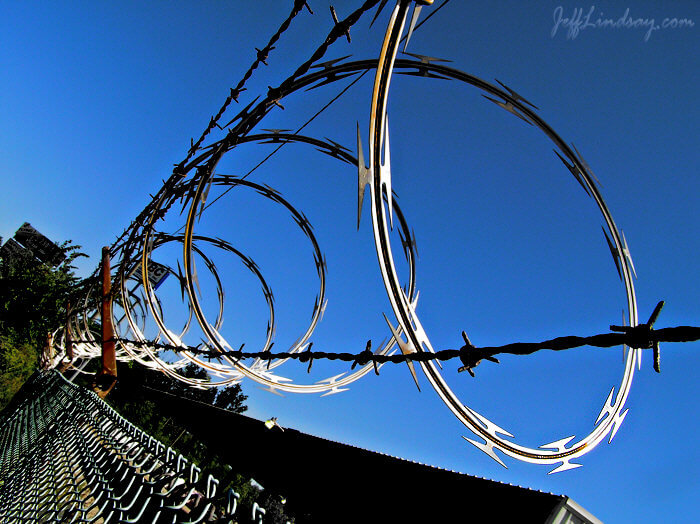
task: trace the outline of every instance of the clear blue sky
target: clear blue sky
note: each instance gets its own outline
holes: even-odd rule
[[[86,276],[96,267],[100,246],[110,244],[144,206],[199,134],[288,11],[291,1],[219,2],[5,3],[0,8],[0,156],[0,236],[9,237],[26,220],[54,240],[73,239],[92,257],[79,268]],[[477,346],[539,340],[569,334],[592,335],[620,321],[625,300],[592,203],[557,159],[547,138],[481,97],[476,88],[451,82],[395,77],[390,108],[393,184],[418,242],[419,313],[436,348],[460,347],[462,328]],[[629,245],[638,275],[636,286],[641,320],[645,320],[659,299],[668,301],[657,325],[698,325],[700,317],[698,162],[700,4],[693,2],[597,2],[590,20],[628,16],[633,19],[691,19],[696,27],[657,29],[588,27],[574,34],[556,20],[592,6],[569,2],[452,2],[414,35],[409,51],[453,60],[452,66],[490,81],[501,80],[540,108],[539,114],[568,142],[574,142],[600,180],[602,192]],[[421,394],[404,366],[385,367],[355,383],[349,391],[328,398],[271,395],[244,381],[252,417],[277,416],[281,425],[435,466],[569,496],[606,522],[687,522],[697,520],[698,474],[698,343],[662,346],[662,374],[655,374],[646,353],[627,402],[630,412],[611,445],[603,444],[584,457],[582,468],[548,477],[548,469],[506,460],[506,470],[460,437],[472,435],[445,408],[420,373]],[[328,261],[329,282],[327,314],[313,339],[317,349],[359,352],[370,337],[376,344],[389,334],[381,314],[391,312],[380,278],[372,241],[369,207],[365,206],[360,231],[355,231],[356,170],[304,145],[290,145],[250,178],[277,188],[310,219]],[[501,365],[481,364],[474,379],[446,363],[444,376],[465,401],[531,446],[590,431],[611,386],[618,386],[622,371],[621,349],[582,349],[564,354],[503,358]],[[287,348],[304,329],[313,305],[315,274],[311,250],[286,214],[242,192],[231,193],[206,212],[197,231],[223,237],[255,257],[274,291],[279,311],[276,349]],[[302,13],[240,97],[243,105],[282,80],[321,43],[332,25],[327,1],[309,0],[316,14]],[[253,350],[267,319],[256,282],[234,268],[225,274],[227,302],[223,332],[235,347],[244,341]],[[358,120],[366,149],[371,72],[304,131],[307,135],[335,140],[355,152]],[[348,81],[290,96],[259,127],[295,129],[346,86]],[[326,56],[376,57],[389,8],[370,30],[368,17],[352,30],[352,44],[340,39]],[[246,145],[224,157],[218,172],[243,175],[272,149],[266,145]],[[345,369],[316,362],[311,378],[291,362],[276,371],[295,380],[312,382]],[[166,312],[177,324],[179,291],[163,286]],[[177,230],[183,219],[172,212],[162,226],[167,232]],[[336,11],[345,17],[359,2],[337,0]],[[174,264],[178,253],[162,250],[157,260]],[[218,266],[229,268],[229,259],[214,252]],[[229,121],[241,105],[232,107],[222,120]]]

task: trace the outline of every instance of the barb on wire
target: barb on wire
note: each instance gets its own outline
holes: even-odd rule
[[[443,3],[436,8],[431,10],[427,17],[420,22],[413,28],[413,32],[415,32],[432,17],[440,11],[445,5],[449,3],[450,0],[444,0]],[[404,42],[407,38],[408,35],[404,35],[399,42]]]
[[[653,348],[653,367],[656,372],[660,374],[660,349],[659,344],[660,340],[655,339],[653,327],[665,303],[664,301],[659,301],[646,324],[641,324],[635,327],[610,325],[610,330],[612,331],[625,333],[631,337],[634,337],[636,345],[628,344],[631,347],[635,347],[647,349]]]

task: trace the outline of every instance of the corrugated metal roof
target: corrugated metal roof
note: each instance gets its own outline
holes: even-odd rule
[[[544,523],[566,497],[466,474],[307,434],[291,428],[269,430],[263,422],[246,416],[223,411],[208,405],[157,393],[150,392],[172,402],[163,402],[171,417],[186,414],[179,422],[184,424],[245,476],[254,476],[263,486],[286,496],[291,509],[302,515],[305,522],[335,522],[366,521],[368,513],[374,517],[369,521],[406,522],[423,521],[427,522],[450,521],[481,509],[488,509],[492,519]],[[337,514],[341,506],[344,514]]]

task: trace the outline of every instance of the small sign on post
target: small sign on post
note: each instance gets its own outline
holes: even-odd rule
[[[148,279],[152,288],[155,290],[163,283],[170,273],[170,269],[166,266],[153,261],[148,261]],[[142,282],[142,275],[141,266],[139,263],[131,274],[138,282]]]

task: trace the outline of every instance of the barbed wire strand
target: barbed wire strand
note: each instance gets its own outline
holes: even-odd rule
[[[256,108],[261,118],[266,113],[261,108],[271,105],[276,96],[290,86],[296,78],[306,73],[316,61],[323,57],[328,49],[340,36],[344,36],[363,14],[377,4],[380,0],[367,0],[363,5],[352,13],[345,19],[335,24],[323,43],[316,50],[310,58],[305,62],[277,88],[271,88],[266,97]],[[175,166],[172,174],[168,179],[163,181],[163,185],[155,195],[151,195],[151,200],[141,212],[117,238],[112,244],[111,251],[116,252],[119,245],[127,235],[133,236],[134,231],[143,225],[145,219],[152,213],[157,202],[161,200],[164,194],[178,182],[184,175],[185,161]],[[225,150],[236,137],[231,131],[226,139],[222,140],[221,150]],[[313,13],[305,1],[296,0],[292,13],[298,14],[299,6],[304,7]],[[269,41],[275,43],[283,31],[278,30]],[[175,202],[171,201],[168,207],[158,212],[162,217]],[[286,30],[289,25],[286,21],[292,18],[291,14],[279,28]],[[89,278],[96,278],[99,271],[98,266]],[[209,131],[205,131],[205,136],[214,127],[210,122]],[[230,103],[227,96],[224,106],[228,107]],[[249,71],[254,71],[257,66],[249,68]],[[259,56],[264,51],[267,47],[258,52]],[[254,63],[258,62],[257,56]],[[249,116],[256,112],[252,111]],[[192,156],[188,154],[188,159]]]
[[[275,33],[273,34],[265,47],[257,51],[256,58],[244,75],[238,83],[235,88],[231,88],[229,96],[227,96],[224,103],[216,115],[212,117],[207,127],[196,143],[193,141],[186,157],[179,165],[181,169],[194,155],[199,149],[202,143],[214,127],[217,126],[218,122],[232,101],[237,100],[241,92],[245,90],[245,84],[262,62],[265,66],[270,53],[274,48],[274,44],[279,40],[281,36],[289,27],[294,18],[306,7],[312,15],[313,14],[306,0],[295,0],[294,5],[289,15],[283,22]]]
[[[366,74],[368,70],[366,70],[356,78],[338,94],[294,132],[293,135],[297,135],[307,126],[342,96]],[[289,142],[282,142],[278,147],[252,168],[241,178],[245,179],[266,162]],[[438,8],[434,10],[413,29],[416,31],[435,14],[447,4],[451,0],[445,0]],[[204,207],[203,212],[233,189],[233,186],[227,189]],[[301,67],[289,78],[296,78],[304,73],[299,73]],[[188,158],[181,164],[183,165],[193,156],[188,154]],[[351,21],[349,25],[354,25],[355,21]],[[177,231],[179,231],[185,227],[181,226]],[[343,21],[338,24],[342,24],[347,21]],[[312,63],[318,60],[316,58]],[[217,122],[219,116],[217,114]],[[322,53],[325,55],[325,51]]]
[[[239,360],[247,358],[256,358],[268,361],[290,359],[308,362],[318,359],[337,360],[353,363],[353,367],[371,362],[377,364],[392,363],[397,364],[411,361],[424,362],[436,360],[445,361],[458,358],[469,368],[473,368],[483,359],[493,359],[498,354],[529,355],[541,350],[561,351],[586,346],[605,348],[617,346],[626,346],[633,349],[649,349],[660,342],[691,342],[700,340],[700,327],[682,326],[654,329],[648,328],[644,323],[623,333],[607,333],[584,337],[578,336],[565,336],[534,343],[517,342],[499,346],[474,347],[468,344],[459,349],[445,349],[434,352],[418,352],[390,355],[374,354],[371,350],[371,341],[367,342],[366,349],[360,353],[311,351],[311,342],[306,351],[297,353],[274,353],[270,351],[254,352],[246,352],[241,349],[223,352],[202,349],[198,347],[163,344],[155,341],[136,341],[118,337],[108,340],[159,350],[169,350],[175,352],[186,352],[215,359],[225,356]],[[89,343],[96,344],[96,340],[72,340],[73,343]]]

